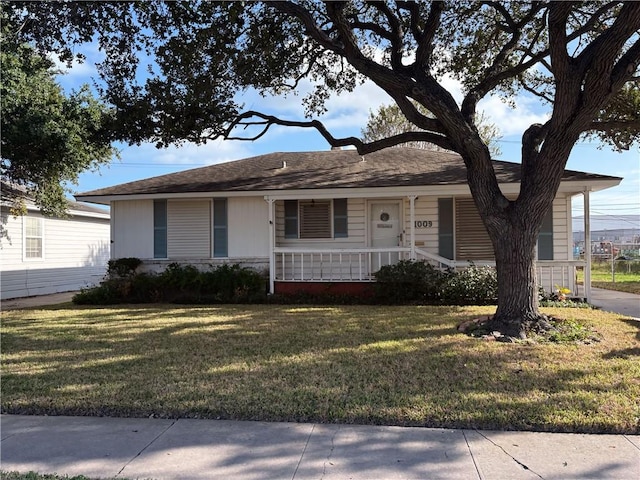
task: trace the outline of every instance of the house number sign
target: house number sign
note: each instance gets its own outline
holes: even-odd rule
[[[419,221],[415,221],[415,228],[430,228],[433,226],[433,222],[428,220],[417,220]]]

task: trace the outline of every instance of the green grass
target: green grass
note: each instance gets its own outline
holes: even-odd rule
[[[611,271],[611,265],[606,263],[597,263],[592,265],[591,274],[592,286],[605,289],[625,292],[629,293],[640,294],[640,273],[615,272],[615,282],[613,282],[613,277]],[[584,277],[584,271],[578,270],[578,282],[582,284]]]
[[[491,314],[495,307],[251,306],[185,307],[155,305],[106,308],[64,307],[2,312],[2,409],[4,413],[215,418],[275,421],[299,421],[552,431],[639,433],[640,412],[640,323],[593,309],[543,309],[545,313],[594,328],[603,340],[589,344],[509,344],[479,340],[457,333],[456,327],[461,321]]]
[[[3,480],[92,480],[88,477],[82,476],[83,475],[70,477],[68,476],[62,476],[54,474],[40,474],[33,472],[24,473],[0,471],[0,479]]]
[[[41,474],[34,472],[23,473],[15,472],[9,472],[0,470],[0,480],[92,480],[92,478],[83,476],[83,475],[74,476],[51,474]],[[125,477],[118,477],[118,480],[127,480]],[[100,480],[108,480],[103,478]]]

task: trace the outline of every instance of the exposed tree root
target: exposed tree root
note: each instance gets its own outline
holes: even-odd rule
[[[458,327],[458,330],[474,336],[483,336],[492,337],[499,341],[508,342],[512,342],[518,340],[524,340],[533,335],[543,335],[548,332],[556,330],[556,328],[551,322],[551,318],[545,315],[538,315],[525,318],[511,318],[504,320],[495,316],[473,320],[465,322]]]

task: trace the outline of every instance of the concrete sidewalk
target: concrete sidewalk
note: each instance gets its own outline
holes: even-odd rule
[[[71,302],[73,297],[79,291],[73,291],[69,292],[65,292],[52,294],[2,300],[0,303],[0,310],[12,310],[19,309],[40,307],[54,305]]]
[[[640,435],[598,435],[484,431],[349,425],[187,420],[1,415],[1,468],[6,471],[51,473],[105,477],[168,479],[331,479],[584,479],[638,480],[640,476]]]

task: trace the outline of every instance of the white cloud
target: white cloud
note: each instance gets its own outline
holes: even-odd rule
[[[488,97],[479,102],[479,110],[483,111],[490,121],[498,126],[503,136],[520,135],[531,125],[537,123],[545,123],[549,118],[549,113],[544,111],[538,100],[529,96],[520,95],[511,99],[515,105],[515,108],[508,105],[501,99],[497,96]]]
[[[126,162],[165,165],[183,165],[187,166],[216,164],[243,158],[251,155],[250,150],[241,141],[231,141],[215,140],[203,145],[198,145],[191,143],[186,143],[180,146],[173,145],[163,149],[157,149],[153,144],[147,143],[138,146],[126,147],[122,153],[122,157],[126,159]]]
[[[462,83],[448,74],[445,74],[441,80],[440,78],[440,84],[450,93],[457,103],[457,104],[461,106],[464,95],[462,89]]]

